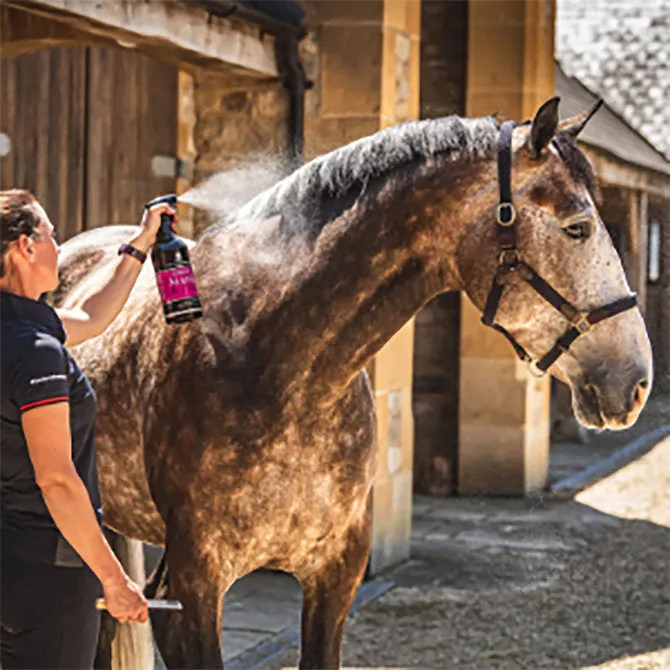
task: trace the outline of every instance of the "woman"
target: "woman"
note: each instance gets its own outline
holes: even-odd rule
[[[54,310],[38,298],[58,286],[58,248],[53,236],[54,229],[43,209],[29,191],[0,191],[0,225],[1,247],[0,280],[2,388],[0,458],[2,483],[1,536],[1,667],[6,668],[92,668],[100,622],[94,600],[103,594],[108,611],[121,622],[147,621],[148,611],[141,589],[128,578],[106,541],[101,529],[101,503],[96,470],[94,440],[95,394],[66,348],[101,334],[124,307],[160,225],[160,213],[175,213],[167,204],[158,205],[146,211],[137,234],[119,249],[119,259],[108,280],[85,296],[76,310]]]

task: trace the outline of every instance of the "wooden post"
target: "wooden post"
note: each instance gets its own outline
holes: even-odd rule
[[[659,329],[658,338],[662,350],[658,356],[659,367],[656,378],[655,384],[660,391],[670,392],[670,213],[664,208],[660,220],[661,226],[660,259],[661,274],[659,280],[661,295],[659,302],[658,329]]]
[[[637,293],[641,310],[644,316],[646,309],[646,289],[648,254],[647,248],[648,244],[648,198],[645,192],[630,189],[628,196],[628,211],[626,231],[627,242],[625,250],[624,267],[631,290]]]
[[[641,312],[645,317],[647,309],[647,296],[648,258],[648,194],[644,191],[638,191],[638,218],[639,216],[638,231],[639,264],[637,280],[638,286],[637,290]]]

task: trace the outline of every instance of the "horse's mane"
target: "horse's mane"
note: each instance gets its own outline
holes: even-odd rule
[[[208,230],[205,235],[227,227],[244,227],[274,216],[282,215],[282,231],[289,236],[302,233],[315,234],[333,215],[333,202],[342,200],[344,206],[335,207],[340,211],[353,204],[357,197],[373,182],[403,169],[440,157],[450,161],[491,157],[496,148],[500,125],[491,117],[470,119],[453,116],[438,119],[409,122],[388,128],[312,160],[272,187],[264,191]]]

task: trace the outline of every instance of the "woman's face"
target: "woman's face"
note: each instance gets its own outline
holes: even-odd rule
[[[36,204],[35,207],[40,218],[40,223],[32,240],[33,244],[35,278],[43,292],[55,290],[58,285],[58,263],[59,247],[53,236],[54,228],[44,210],[40,205]]]

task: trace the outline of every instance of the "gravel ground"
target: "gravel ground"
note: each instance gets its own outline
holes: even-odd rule
[[[471,498],[425,502],[426,512],[416,520],[412,560],[385,575],[398,585],[348,621],[343,650],[343,666],[350,668],[436,668],[460,670],[543,670],[560,669],[653,670],[670,669],[670,437],[635,462],[568,501]],[[296,649],[264,667],[268,670],[295,666],[298,654]]]

